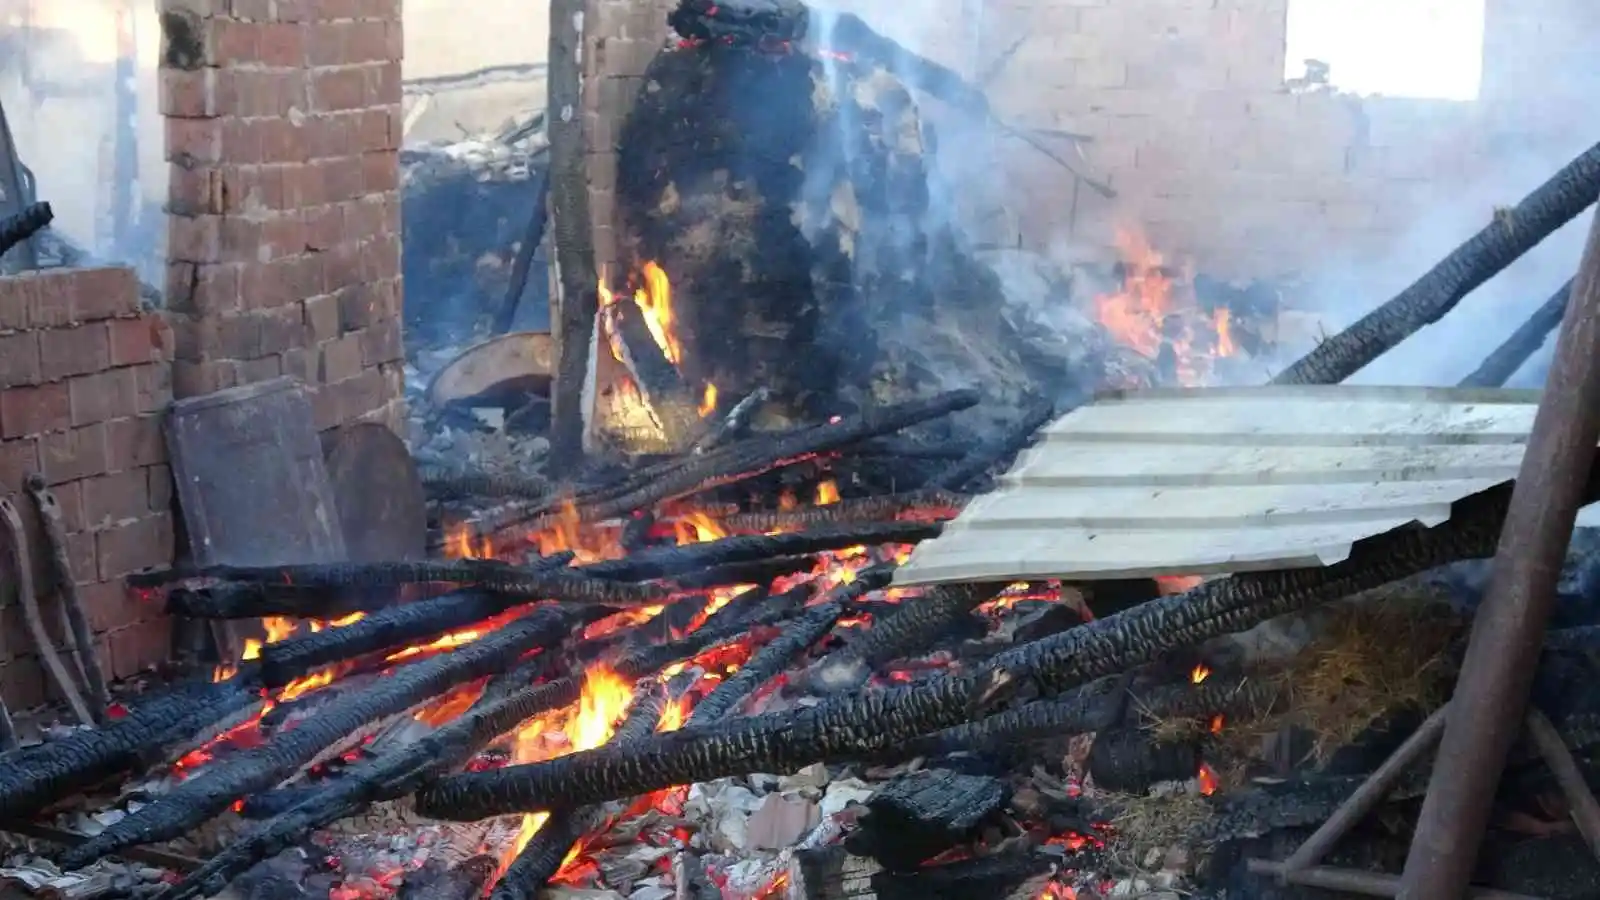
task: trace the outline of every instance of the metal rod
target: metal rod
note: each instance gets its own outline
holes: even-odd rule
[[[1561,568],[1600,440],[1600,219],[1594,220],[1555,349],[1554,358],[1502,528],[1489,589],[1476,615],[1436,760],[1405,868],[1399,897],[1409,900],[1455,900],[1463,895],[1472,873],[1510,747],[1520,731]]]
[[[1318,865],[1332,848],[1389,793],[1401,775],[1437,743],[1444,728],[1448,704],[1437,710],[1390,756],[1350,796],[1283,864],[1284,870],[1290,873],[1302,871]]]
[[[1315,867],[1296,872],[1287,872],[1285,864],[1261,859],[1247,860],[1248,870],[1253,874],[1276,877],[1290,884],[1382,898],[1397,897],[1402,879],[1391,875],[1331,867]],[[1480,887],[1466,887],[1452,895],[1453,900],[1543,900],[1533,896]]]
[[[1574,758],[1553,725],[1541,711],[1533,709],[1528,712],[1526,724],[1527,730],[1539,752],[1551,769],[1568,803],[1571,816],[1579,832],[1588,844],[1596,857],[1600,860],[1600,804],[1589,787]]]

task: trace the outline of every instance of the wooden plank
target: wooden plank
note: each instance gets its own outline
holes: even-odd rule
[[[957,530],[1041,529],[1070,527],[1085,529],[1237,529],[1241,527],[1329,523],[1352,519],[1413,519],[1435,525],[1449,518],[1452,503],[1509,479],[1358,482],[1317,485],[1263,485],[1222,488],[1208,487],[1045,488],[1025,483],[974,499],[945,533]]]
[[[1526,442],[1537,406],[1519,404],[1442,403],[1430,405],[1396,401],[1358,402],[1226,399],[1200,396],[1190,400],[1152,400],[1081,407],[1046,428],[1043,438],[1049,442],[1074,443],[1085,442],[1215,444],[1255,446],[1414,446],[1472,444],[1520,444]]]
[[[1287,450],[1281,447],[1201,445],[1153,447],[1135,443],[1117,445],[1048,443],[1027,450],[1001,482],[1048,488],[1148,486],[1154,487],[1259,485],[1263,484],[1326,485],[1358,481],[1477,479],[1507,480],[1514,477],[1525,448],[1510,444],[1420,446],[1306,447]]]

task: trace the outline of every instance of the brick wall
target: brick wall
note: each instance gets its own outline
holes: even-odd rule
[[[402,129],[400,0],[162,0],[163,54],[160,91],[170,169],[167,291],[175,339],[174,390],[180,398],[288,374],[310,384],[319,430],[357,420],[385,421],[398,430],[402,413],[400,218],[398,150]]]
[[[53,270],[0,278],[0,496],[11,496],[24,516],[35,558],[33,570],[48,624],[57,621],[43,563],[45,546],[31,501],[22,491],[24,477],[42,473],[61,505],[68,534],[70,563],[108,676],[124,677],[167,656],[168,630],[160,611],[128,596],[121,577],[142,567],[170,564],[173,558],[172,482],[161,433],[160,413],[171,400],[171,333],[159,315],[141,312],[134,273],[124,268]],[[0,562],[0,635],[0,694],[12,708],[26,708],[44,699],[46,681],[11,589],[15,576]]]

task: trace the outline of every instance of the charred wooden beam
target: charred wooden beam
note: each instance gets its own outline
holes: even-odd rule
[[[446,634],[511,610],[523,602],[519,599],[480,590],[464,590],[381,610],[342,627],[327,629],[264,646],[261,651],[261,678],[269,688],[279,688],[333,663],[380,651],[399,648]]]
[[[130,713],[96,730],[77,731],[59,740],[19,749],[0,756],[0,820],[23,819],[60,800],[119,773],[137,767],[146,758],[255,702],[255,690],[246,682],[232,681],[218,683],[190,682],[133,703]]]
[[[395,587],[412,584],[451,583],[540,600],[552,600],[571,603],[593,603],[611,606],[652,606],[666,599],[668,592],[660,586],[617,584],[567,571],[554,572],[513,566],[496,560],[458,560],[447,562],[396,562],[308,564],[274,567],[212,566],[200,570],[200,576],[247,583],[285,584],[332,589]]]
[[[716,421],[691,449],[692,453],[703,454],[726,444],[730,441],[742,436],[748,431],[750,420],[757,411],[769,401],[771,394],[770,388],[762,387],[756,389],[736,403],[726,414]]]
[[[937,488],[928,488],[904,493],[845,499],[835,503],[789,510],[775,510],[735,514],[720,520],[723,527],[736,532],[767,532],[779,529],[810,528],[852,522],[888,521],[896,520],[937,521],[954,518],[970,497]]]
[[[601,307],[599,312],[612,348],[633,377],[667,441],[667,446],[674,450],[685,449],[690,441],[704,429],[698,411],[698,403],[676,367],[657,343],[645,321],[643,311],[632,299],[620,298]]]
[[[1588,208],[1600,194],[1600,143],[1586,150],[1512,208],[1495,210],[1492,221],[1402,292],[1339,333],[1318,343],[1311,351],[1274,377],[1274,384],[1339,384],[1422,328],[1444,317],[1468,294]]]
[[[222,583],[214,586],[196,589],[176,588],[168,592],[164,609],[168,615],[201,619],[248,620],[271,616],[302,618],[333,619],[369,608],[382,608],[392,602],[392,596],[379,596],[371,593],[302,586],[250,583]]]
[[[754,561],[888,543],[914,543],[937,536],[942,528],[935,524],[911,522],[876,522],[819,528],[808,531],[773,535],[743,535],[694,544],[654,548],[622,558],[593,563],[575,570],[590,579],[625,581],[672,577],[680,573],[721,565]]]
[[[1206,582],[1183,594],[1172,595],[1000,654],[982,670],[934,679],[919,685],[839,697],[809,709],[753,717],[659,735],[622,757],[604,750],[579,752],[552,761],[454,777],[453,799],[474,818],[522,809],[542,809],[561,802],[588,803],[732,775],[791,770],[816,761],[875,757],[922,735],[980,718],[1022,680],[1032,680],[1047,690],[1060,691],[1152,661],[1161,654],[1249,628],[1268,619],[1361,592],[1458,559],[1485,557],[1494,551],[1510,490],[1502,485],[1456,503],[1452,519],[1433,528],[1405,527],[1356,543],[1346,561],[1324,568],[1242,574]],[[1587,497],[1600,497],[1600,479],[1591,473]],[[431,813],[449,816],[448,807]]]
[[[450,653],[430,658],[403,667],[362,692],[344,695],[326,704],[292,730],[279,734],[263,745],[213,765],[66,854],[61,862],[65,868],[80,868],[121,848],[175,838],[220,812],[245,795],[272,787],[311,761],[328,746],[370,722],[409,709],[456,686],[502,669],[534,647],[560,640],[570,626],[564,614],[547,607]]]
[[[767,585],[779,578],[811,570],[817,563],[812,555],[789,555],[770,559],[761,559],[720,564],[675,576],[671,580],[677,588],[684,590],[698,590],[735,585]]]
[[[586,499],[576,504],[579,520],[588,524],[630,514],[648,506],[749,478],[767,471],[830,452],[865,439],[899,431],[905,427],[975,406],[981,397],[973,390],[959,390],[866,411],[858,415],[772,437],[757,437],[699,455],[692,455],[652,470],[647,479],[638,476],[600,498]],[[530,527],[543,528],[560,523],[561,513],[548,513],[531,521]]]
[[[467,473],[423,472],[422,483],[430,500],[455,501],[477,498],[542,500],[555,495],[556,490],[550,481],[540,476],[502,475],[475,472]]]
[[[1033,439],[1034,434],[1055,416],[1055,403],[1041,399],[1026,405],[1017,420],[991,439],[986,441],[933,480],[931,487],[952,491],[958,491],[969,487],[972,482],[996,466],[1012,459]]]
[[[72,654],[92,706],[90,711],[97,723],[103,725],[106,721],[110,698],[90,626],[76,586],[78,580],[72,570],[61,506],[41,475],[31,474],[25,479],[25,488],[37,507],[49,551],[48,558],[51,576],[66,629],[72,640]]]
[[[811,685],[829,692],[852,690],[861,686],[878,668],[892,661],[928,651],[939,638],[953,629],[981,604],[994,597],[1005,586],[1000,584],[983,585],[941,585],[929,589],[925,595],[900,604],[894,612],[874,622],[866,632],[819,663],[807,679]]]
[[[574,113],[581,109],[584,0],[554,0],[550,5],[548,104],[546,119],[551,154],[548,171],[552,250],[559,280],[553,327],[558,347],[557,369],[552,390],[551,465],[559,475],[574,467],[581,459],[584,424],[583,387],[591,361],[598,304],[598,280],[591,231],[583,117]]]
[[[974,839],[979,829],[1007,803],[1012,791],[998,779],[935,769],[902,775],[881,788],[867,802],[867,815],[859,821],[859,828],[846,839],[845,848],[855,855],[872,857],[891,871],[910,872],[937,855]]]
[[[1008,852],[922,868],[912,872],[890,872],[872,860],[851,855],[841,846],[797,851],[787,873],[790,886],[788,896],[812,900],[851,900],[855,898],[875,898],[879,900],[924,900],[934,897],[944,900],[991,900],[1013,896],[1012,892],[1051,871],[1051,857],[1026,851]],[[1024,896],[1037,896],[1036,890]]]
[[[16,246],[23,243],[47,226],[53,221],[53,210],[48,202],[37,202],[25,207],[13,215],[0,219],[0,257]]]
[[[1560,323],[1565,313],[1575,279],[1570,279],[1547,300],[1511,335],[1484,359],[1480,366],[1462,380],[1458,386],[1466,388],[1475,387],[1502,387],[1544,344],[1548,336]]]

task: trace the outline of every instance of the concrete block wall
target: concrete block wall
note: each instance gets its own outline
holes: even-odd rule
[[[36,587],[48,627],[54,628],[56,595],[45,573],[46,546],[31,499],[22,491],[25,477],[41,473],[62,506],[70,563],[107,676],[124,677],[167,657],[169,635],[161,610],[127,594],[121,577],[144,567],[170,564],[174,554],[173,486],[161,432],[161,413],[172,398],[172,333],[160,315],[141,311],[135,275],[126,268],[55,270],[0,278],[0,496],[11,497],[27,524]],[[0,696],[15,710],[44,701],[47,682],[11,587],[16,584],[8,549],[0,558]]]
[[[402,35],[400,0],[162,0],[163,48],[160,92],[170,170],[167,293],[176,342],[173,381],[177,397],[192,396],[288,374],[310,385],[319,430],[358,420],[383,421],[398,429],[401,417],[402,373],[399,167]]]

